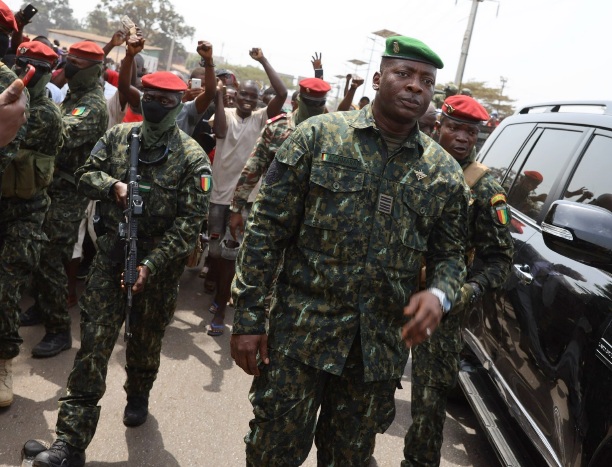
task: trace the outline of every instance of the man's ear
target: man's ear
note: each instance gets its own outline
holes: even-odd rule
[[[378,90],[379,88],[380,83],[381,75],[380,71],[376,71],[373,76],[372,86],[374,90]]]

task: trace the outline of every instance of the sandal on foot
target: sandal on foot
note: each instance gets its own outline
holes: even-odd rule
[[[209,308],[209,312],[212,314],[216,314],[219,308],[219,306],[214,300]]]
[[[217,325],[213,323],[210,323],[210,328],[207,332],[208,335],[216,337],[217,336],[221,336],[224,332],[224,325]]]

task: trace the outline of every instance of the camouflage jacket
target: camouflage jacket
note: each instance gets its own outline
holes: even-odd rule
[[[187,257],[193,249],[202,224],[208,212],[210,189],[210,161],[198,143],[175,126],[169,139],[166,158],[156,164],[139,164],[138,171],[140,177],[140,194],[143,199],[143,214],[138,217],[138,233],[139,241],[154,243],[154,247],[148,249],[146,259],[153,264],[152,272],[156,273],[167,267],[175,267],[179,261]],[[117,243],[117,231],[119,223],[124,221],[123,209],[115,203],[113,185],[120,180],[126,183],[129,169],[128,136],[133,126],[141,126],[141,122],[115,125],[99,140],[85,164],[75,174],[78,184],[78,192],[92,199],[100,200],[101,218],[107,233],[97,238],[100,252],[110,255]],[[145,149],[141,148],[141,157],[146,156]]]
[[[365,381],[396,379],[403,374],[409,352],[401,338],[401,327],[406,321],[402,310],[416,290],[422,255],[427,261],[429,286],[440,288],[452,299],[459,290],[465,278],[464,249],[467,233],[468,190],[457,162],[428,137],[419,134],[417,127],[393,154],[387,155],[386,145],[374,122],[371,105],[358,111],[336,112],[309,118],[292,133],[277,153],[254,205],[239,254],[233,292],[235,307],[233,334],[261,334],[266,332],[264,299],[275,278],[280,260],[282,265],[275,284],[269,322],[269,346],[309,365],[337,375],[341,374],[352,343],[359,335],[363,352]]]
[[[510,219],[510,210],[507,205],[506,195],[504,190],[491,174],[485,173],[471,189],[468,229],[468,249],[475,248],[474,260],[468,272],[467,281],[478,283],[483,290],[500,287],[504,282],[510,270],[513,256],[513,241],[508,226]]]
[[[41,95],[34,98],[30,101],[30,114],[28,120],[28,126],[26,135],[24,140],[21,144],[20,150],[33,150],[49,157],[56,157],[64,144],[63,135],[63,126],[62,115],[59,107],[43,92]]]
[[[240,212],[245,206],[251,193],[256,186],[262,176],[267,170],[281,145],[295,129],[295,113],[284,114],[284,113],[269,120],[268,121],[256,143],[253,151],[248,159],[237,183],[230,209],[234,212]]]
[[[24,124],[18,132],[14,140],[8,145],[0,149],[0,175],[2,174],[12,159],[16,156],[21,142],[24,138],[27,130],[27,124]],[[0,93],[2,93],[17,77],[5,64],[0,61]],[[27,90],[23,91],[27,93]]]
[[[95,88],[76,93],[69,91],[61,106],[65,135],[64,147],[56,159],[56,165],[59,170],[69,175],[73,175],[76,169],[84,163],[96,143],[108,128],[108,114],[107,105],[102,88],[96,84]]]
[[[7,197],[18,197],[28,199],[38,193],[49,185],[53,177],[55,159],[63,144],[63,133],[62,116],[59,108],[44,92],[31,98],[27,123],[27,131],[24,139],[21,143],[16,157],[6,166],[2,181],[3,195]]]

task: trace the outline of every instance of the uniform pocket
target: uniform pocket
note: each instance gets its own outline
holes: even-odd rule
[[[355,208],[361,202],[365,173],[341,167],[329,167],[313,166],[311,172],[309,193],[305,203],[304,224],[321,229],[340,231],[349,231],[353,229]]]
[[[148,198],[148,202],[145,203],[145,208],[147,211],[149,216],[153,216],[167,218],[175,218],[177,213],[177,197],[178,199],[177,185],[173,181],[161,178],[157,179],[154,179],[151,185],[151,191]]]
[[[444,201],[428,191],[408,185],[404,189],[402,195],[402,218],[399,238],[402,244],[407,247],[423,252],[427,250],[427,241],[432,228],[440,217],[444,207]]]
[[[47,188],[50,185],[53,178],[54,166],[55,158],[53,157],[37,156],[34,160],[34,168],[35,182],[37,189]]]

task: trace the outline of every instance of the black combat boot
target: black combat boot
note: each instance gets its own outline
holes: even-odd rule
[[[146,421],[148,414],[148,396],[127,396],[127,403],[124,412],[123,422],[125,426],[132,427],[136,427],[141,425]]]
[[[32,356],[39,358],[45,358],[54,356],[60,353],[61,351],[70,349],[72,341],[70,330],[58,333],[46,333],[41,342],[32,349]]]
[[[83,467],[85,464],[85,452],[70,445],[63,440],[57,439],[48,450],[42,452],[35,457],[33,464],[34,467]]]

